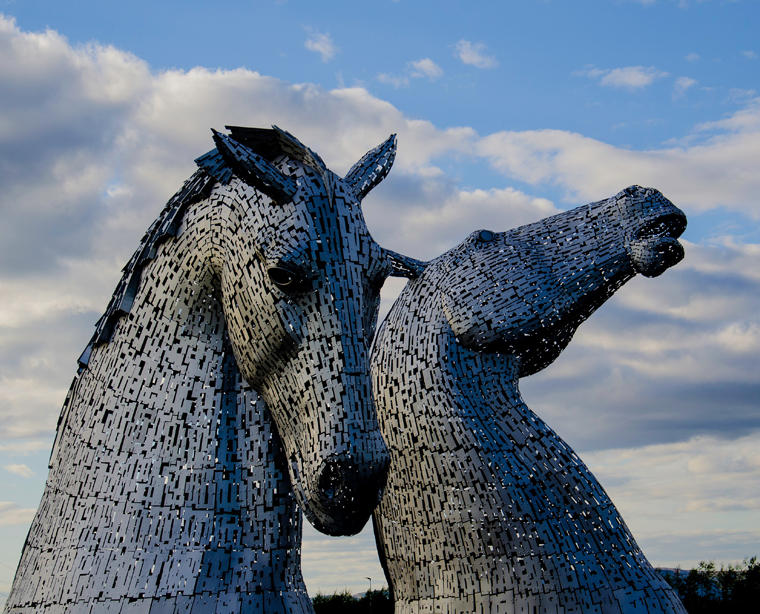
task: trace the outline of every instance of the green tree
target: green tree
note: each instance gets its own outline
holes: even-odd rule
[[[745,612],[756,614],[760,600],[760,562],[756,556],[743,561],[738,575],[739,575],[732,594],[733,604],[736,608],[737,614]]]
[[[365,614],[393,614],[394,608],[390,596],[389,590],[384,586],[381,590],[369,591],[359,600],[360,609],[356,611]]]
[[[335,593],[331,596],[326,596],[319,592],[312,601],[316,614],[393,614],[393,606],[387,586],[379,590],[368,591],[359,599],[352,596],[348,589]]]
[[[661,575],[678,593],[681,600],[689,614],[758,614],[760,601],[760,563],[756,556],[737,564],[721,565],[720,570],[716,569],[715,563],[702,561],[696,568],[685,573],[679,568],[674,572],[660,571]]]
[[[312,601],[314,608],[316,614],[352,614],[358,611],[356,607],[359,601],[353,597],[347,588],[341,592],[336,592],[331,596],[325,596],[320,591]]]

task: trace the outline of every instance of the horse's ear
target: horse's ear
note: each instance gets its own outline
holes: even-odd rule
[[[197,166],[223,185],[227,185],[233,176],[233,172],[217,148],[215,148],[202,156],[195,159]]]
[[[294,179],[283,174],[264,158],[245,146],[231,138],[212,129],[214,139],[219,153],[235,174],[247,183],[268,195],[275,201],[279,203],[284,203],[292,200],[297,190],[297,185]]]
[[[360,200],[387,176],[393,164],[396,153],[396,134],[393,134],[382,144],[366,153],[350,170],[343,180],[353,188]]]
[[[318,154],[299,141],[295,136],[273,124],[272,128],[274,131],[281,149],[284,153],[290,157],[301,161],[316,170],[323,171],[327,170],[326,165]]]

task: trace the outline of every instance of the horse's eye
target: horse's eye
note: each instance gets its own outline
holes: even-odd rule
[[[488,242],[492,241],[496,237],[494,233],[488,230],[481,230],[478,235],[477,240],[480,242]]]
[[[288,290],[292,289],[297,285],[296,281],[296,277],[292,272],[282,268],[276,267],[272,267],[267,270],[270,279],[275,286],[282,290]]]

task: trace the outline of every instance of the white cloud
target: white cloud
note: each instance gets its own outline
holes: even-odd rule
[[[475,44],[469,41],[462,39],[455,44],[456,52],[455,56],[459,58],[463,63],[484,69],[497,67],[498,63],[495,57],[486,55],[482,52],[485,48],[483,44]]]
[[[18,440],[0,444],[0,452],[10,452],[16,454],[26,455],[41,451],[49,451],[52,445],[52,440]]]
[[[376,76],[378,81],[385,84],[390,85],[396,88],[408,86],[410,82],[409,77],[405,76],[398,76],[391,74],[385,73],[381,73]]]
[[[723,207],[760,218],[756,197],[760,190],[760,177],[755,171],[754,161],[760,158],[760,100],[750,102],[747,107],[723,120],[702,125],[700,132],[713,130],[722,132],[690,147],[677,147],[640,151],[624,150],[578,134],[555,130],[544,130],[494,133],[479,140],[474,147],[493,167],[511,177],[535,185],[552,184],[564,187],[568,200],[579,203],[605,197],[632,183],[657,187],[677,203],[693,211],[702,211]]]
[[[644,88],[649,86],[656,80],[669,76],[669,73],[660,70],[654,67],[633,66],[620,68],[608,69],[601,69],[591,66],[576,72],[574,74],[584,75],[594,79],[599,78],[600,85],[609,87],[624,88],[631,91]]]
[[[4,467],[8,472],[27,478],[32,477],[36,474],[29,467],[23,464],[10,464],[8,465],[4,465]]]
[[[690,53],[684,57],[686,60],[692,62],[696,61],[700,59],[699,55],[695,53]]]
[[[760,321],[757,311],[760,295],[760,244],[737,244],[723,238],[712,245],[696,245],[682,239],[687,252],[684,261],[657,279],[635,278],[618,291],[612,299],[579,328],[572,342],[551,368],[520,382],[527,404],[575,448],[582,451],[610,448],[636,449],[649,444],[672,444],[698,435],[737,439],[760,430],[757,401],[760,396],[760,379],[755,365],[760,364]]]
[[[674,85],[673,98],[676,99],[684,96],[688,89],[698,84],[697,80],[687,77],[683,76],[677,78]]]
[[[377,236],[393,236],[394,248],[424,260],[433,258],[459,243],[470,232],[483,227],[498,231],[533,222],[558,212],[555,206],[546,199],[535,198],[511,188],[484,190],[462,190],[445,180],[437,181],[431,178],[426,181],[424,191],[420,192],[407,185],[402,186],[411,194],[398,193],[394,186],[366,209],[365,216]],[[403,217],[403,224],[399,224],[399,217]]]
[[[606,73],[600,81],[601,85],[616,87],[624,87],[632,90],[639,89],[649,86],[657,79],[668,76],[668,73],[657,69],[653,67],[647,67],[636,66],[632,67],[616,68]]]
[[[756,90],[752,89],[731,88],[729,91],[729,99],[733,102],[746,103],[748,100],[757,96]]]
[[[349,537],[330,537],[319,533],[306,522],[303,528],[302,563],[305,569],[319,569],[321,573],[306,578],[307,589],[312,597],[316,595],[318,590],[327,595],[342,591],[347,587],[353,587],[357,591],[367,590],[369,586],[367,578],[372,578],[373,591],[387,584],[384,573],[378,559],[375,539],[370,521],[360,534]],[[325,565],[325,561],[330,561],[330,565]]]
[[[760,547],[760,531],[752,520],[760,510],[760,434],[756,433],[732,440],[704,436],[677,443],[646,446],[636,450],[616,449],[584,454],[584,459],[613,499],[644,551],[655,564],[674,567],[679,564],[687,568],[703,560],[722,557],[725,562],[740,560],[757,552]],[[713,520],[715,511],[721,511],[722,526],[717,526]]]
[[[411,78],[419,78],[426,77],[430,80],[434,80],[443,75],[443,70],[429,58],[428,58],[410,62],[410,68],[409,73]]]
[[[25,509],[13,502],[0,502],[0,526],[29,524],[33,519],[36,509]]]
[[[751,60],[757,59],[758,55],[757,53],[751,50],[746,50],[741,52],[745,57]]]
[[[304,46],[309,50],[318,53],[321,57],[323,62],[327,62],[333,58],[340,50],[333,42],[329,33],[322,33],[307,27],[308,36]]]
[[[14,43],[1,48],[0,71],[17,76],[7,79],[10,100],[34,100],[30,92],[46,94],[39,102],[5,106],[0,119],[7,128],[0,140],[0,169],[19,168],[23,174],[0,175],[4,189],[0,202],[7,236],[13,247],[5,261],[22,263],[28,268],[22,276],[15,266],[0,272],[0,290],[5,298],[0,313],[0,358],[1,436],[49,436],[74,371],[74,363],[118,279],[119,271],[163,203],[195,169],[192,160],[213,145],[207,129],[228,124],[265,126],[274,122],[288,129],[319,152],[337,172],[344,172],[367,150],[397,131],[400,149],[393,174],[366,200],[365,213],[375,238],[390,247],[420,258],[433,257],[479,226],[502,230],[552,213],[554,204],[514,189],[462,190],[432,163],[446,156],[470,156],[527,185],[559,185],[570,202],[587,202],[612,195],[631,183],[656,186],[690,213],[724,207],[756,216],[760,181],[752,162],[760,157],[760,105],[757,100],[723,120],[702,126],[699,134],[710,134],[699,145],[644,151],[624,150],[578,134],[555,130],[500,132],[481,137],[469,128],[438,129],[429,122],[409,119],[388,103],[357,87],[329,91],[307,84],[293,85],[246,70],[212,71],[200,68],[152,74],[138,58],[106,48],[71,49],[56,33],[24,34],[4,19],[0,32]],[[112,84],[110,96],[91,96],[90,75]],[[727,244],[714,248],[731,254],[740,267],[755,266]]]
[[[382,83],[392,86],[396,88],[409,86],[411,78],[427,78],[431,81],[441,77],[444,70],[429,58],[424,58],[416,61],[408,62],[404,75],[396,75],[385,73],[378,74],[376,78]]]
[[[728,131],[739,134],[750,134],[754,136],[760,136],[760,97],[751,99],[747,102],[745,107],[721,120],[699,124],[696,128],[697,132],[718,131]],[[754,90],[742,91],[731,90],[735,99],[741,99],[755,94]]]

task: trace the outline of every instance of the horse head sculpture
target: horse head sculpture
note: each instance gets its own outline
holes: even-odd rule
[[[274,129],[282,153],[270,161],[250,148],[267,133],[231,127],[232,137],[214,133],[217,149],[199,159],[199,165],[218,178],[222,185],[211,197],[218,200],[216,225],[227,241],[209,246],[209,257],[220,280],[222,303],[240,373],[267,403],[284,446],[296,499],[310,522],[321,532],[337,535],[358,533],[381,498],[388,461],[387,451],[377,429],[368,382],[368,351],[374,335],[382,283],[393,271],[392,255],[371,238],[361,214],[361,199],[387,175],[395,155],[395,135],[369,153],[342,178],[327,169],[321,158],[286,132]],[[231,171],[238,180],[227,183]]]
[[[571,340],[576,328],[634,275],[656,276],[680,261],[684,252],[677,239],[687,225],[685,215],[657,191],[633,186],[607,200],[583,206],[507,232],[479,231],[429,264],[423,275],[407,284],[379,330],[371,358],[378,421],[392,457],[386,493],[374,517],[379,550],[399,614],[444,611],[454,614],[477,611],[505,613],[610,612],[685,613],[676,594],[648,563],[607,494],[571,448],[523,403],[518,381],[552,363]]]
[[[569,342],[578,326],[620,287],[637,273],[650,277],[658,276],[683,258],[684,251],[677,239],[686,227],[686,216],[657,190],[632,186],[608,200],[592,203],[515,230],[499,233],[486,230],[474,233],[458,247],[445,254],[446,282],[442,290],[443,308],[454,335],[466,347],[521,357],[521,377],[535,373],[552,363]]]
[[[317,529],[334,535],[358,533],[381,498],[389,457],[378,429],[369,388],[368,354],[376,323],[380,287],[388,275],[416,276],[419,264],[379,247],[370,236],[361,214],[361,200],[389,172],[395,153],[395,136],[368,153],[342,178],[329,171],[318,156],[282,129],[230,128],[231,135],[213,134],[217,147],[197,160],[200,168],[165,206],[124,270],[123,276],[85,351],[61,413],[45,491],[29,533],[5,611],[16,613],[32,611],[249,612],[312,613],[300,568],[301,518],[296,501]]]

